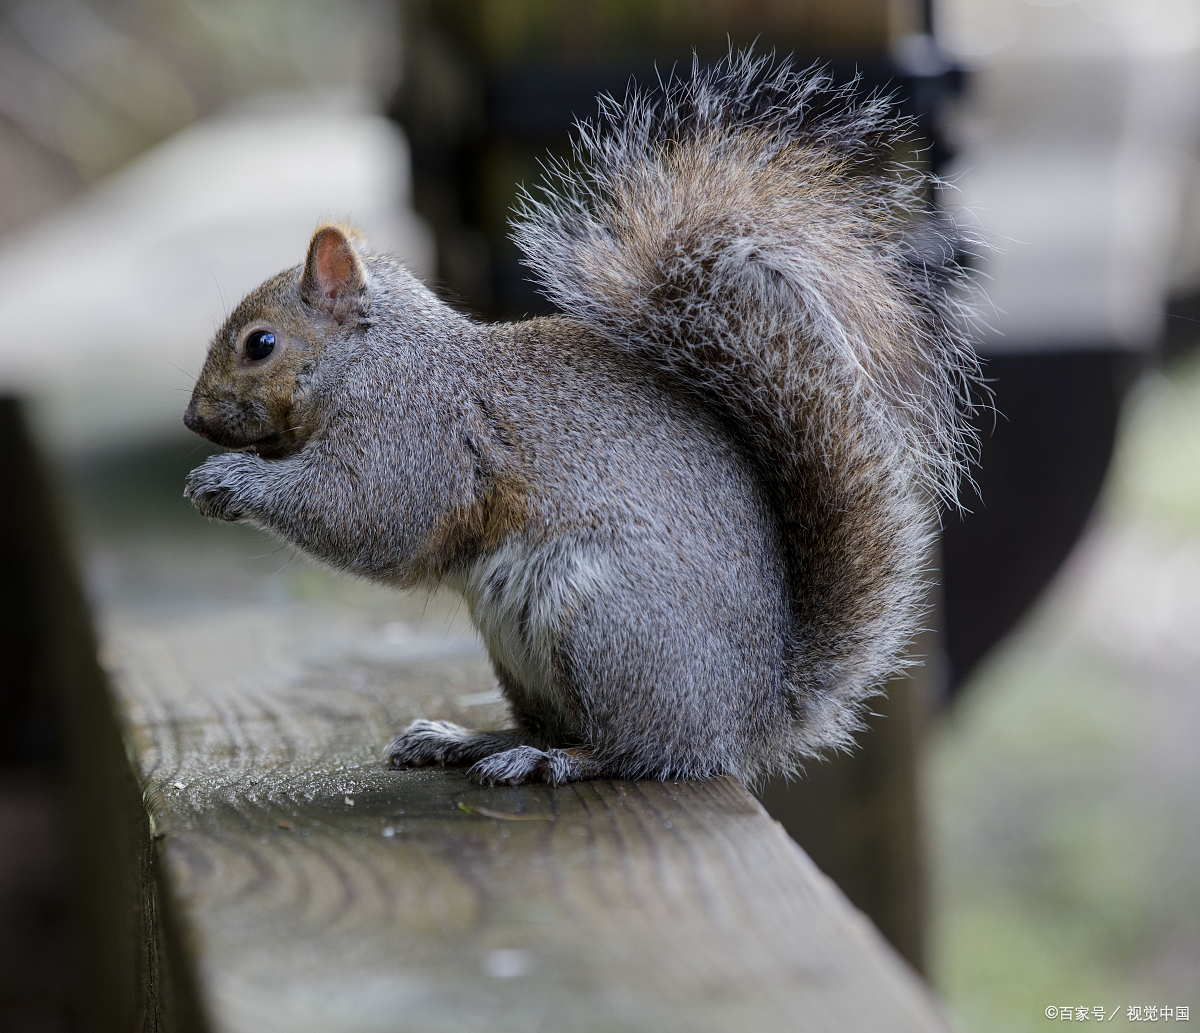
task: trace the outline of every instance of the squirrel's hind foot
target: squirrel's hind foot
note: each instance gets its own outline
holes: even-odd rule
[[[544,750],[523,743],[515,732],[475,732],[448,721],[420,719],[412,722],[404,732],[393,740],[386,751],[390,768],[420,767],[435,764],[454,765],[472,764],[469,774],[483,783],[517,785],[529,781],[542,781],[555,785],[591,777],[593,765],[584,751],[552,748]]]
[[[387,749],[388,765],[392,768],[420,767],[433,764],[450,765],[470,764],[499,751],[508,751],[521,741],[513,735],[505,732],[475,732],[449,721],[420,719],[411,723],[405,731],[394,739]]]
[[[486,756],[472,766],[468,774],[487,784],[500,783],[515,786],[527,781],[544,781],[554,786],[591,777],[586,755],[580,751],[552,748],[545,751],[525,744]]]

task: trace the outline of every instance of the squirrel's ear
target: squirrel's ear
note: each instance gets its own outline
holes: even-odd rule
[[[355,302],[365,290],[368,278],[367,271],[350,237],[340,227],[325,225],[318,228],[311,239],[300,286],[302,298],[310,304],[330,309],[336,309]]]

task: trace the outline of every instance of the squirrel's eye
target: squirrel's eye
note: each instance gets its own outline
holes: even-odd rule
[[[270,355],[275,346],[275,335],[268,331],[256,331],[247,337],[245,344],[245,354],[247,359],[254,361],[263,359]]]

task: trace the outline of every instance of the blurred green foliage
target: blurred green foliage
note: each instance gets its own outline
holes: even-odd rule
[[[1153,374],[1143,381],[1131,399],[1113,472],[1107,518],[1118,523],[1146,523],[1181,540],[1195,540],[1200,533],[1200,355],[1193,355],[1166,372]]]
[[[1193,587],[1200,564],[1200,363],[1194,359],[1169,371],[1148,375],[1129,399],[1106,492],[1091,529],[1040,606],[988,662],[935,736],[928,773],[935,867],[933,978],[965,1033],[1017,1033],[1047,1029],[1046,1006],[1122,1007],[1113,1026],[1125,1024],[1128,1005],[1198,1005],[1200,980],[1200,712],[1200,593]]]

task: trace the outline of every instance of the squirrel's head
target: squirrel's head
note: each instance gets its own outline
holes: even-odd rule
[[[262,284],[239,304],[213,340],[183,419],[190,430],[231,449],[252,450],[266,458],[277,458],[295,452],[318,428],[318,415],[309,403],[311,381],[329,339],[366,314],[368,272],[355,244],[353,231],[334,225],[321,225],[313,235],[304,266],[285,271]]]

